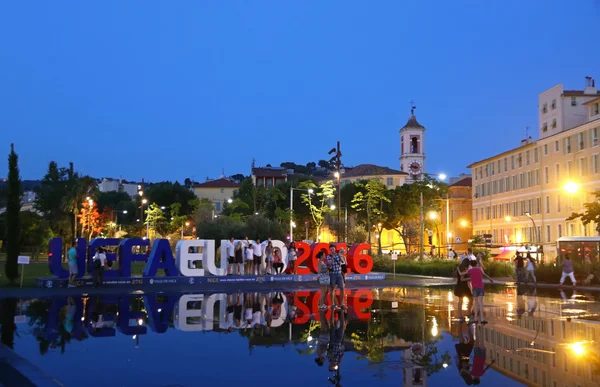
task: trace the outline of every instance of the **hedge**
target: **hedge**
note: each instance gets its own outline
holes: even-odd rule
[[[396,261],[396,274],[408,274],[447,277],[452,277],[458,261],[454,260],[449,260],[435,259],[422,261],[409,259],[405,259]],[[515,272],[513,264],[509,263],[488,261],[490,262],[485,262],[486,269],[486,273],[492,277],[513,277]],[[394,264],[389,255],[385,256],[373,256],[373,263],[374,261],[373,271],[392,273]]]

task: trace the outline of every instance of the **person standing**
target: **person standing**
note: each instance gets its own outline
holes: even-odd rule
[[[318,279],[321,290],[319,310],[323,311],[327,309],[326,300],[327,294],[329,290],[330,284],[330,278],[328,265],[326,256],[323,251],[319,251],[316,256],[318,260]]]
[[[456,258],[456,254],[454,250],[452,249],[450,249],[448,255],[449,259],[454,260]]]
[[[235,262],[234,240],[236,240],[232,237],[231,236],[230,240],[225,243],[225,246],[228,264],[227,275],[232,275],[232,269]]]
[[[78,257],[76,249],[76,243],[74,240],[71,247],[67,252],[69,267],[69,282],[68,287],[75,287],[75,279],[78,274],[78,270],[77,259]]]
[[[296,263],[297,251],[294,242],[290,242],[288,249],[287,259],[291,274],[297,274],[297,271],[295,263]]]
[[[330,272],[330,290],[331,294],[332,308],[336,307],[335,306],[335,290],[336,286],[340,289],[340,301],[339,305],[345,309],[345,294],[344,296],[345,287],[341,268],[342,262],[338,254],[336,254],[335,245],[331,244],[330,247],[330,255],[328,255],[327,260],[328,265]]]
[[[481,267],[478,266],[476,261],[471,260],[470,263],[471,268],[468,269],[467,273],[469,274],[473,290],[474,303],[475,307],[475,318],[476,320],[478,311],[481,324],[487,324],[487,322],[484,318],[483,308],[484,288],[483,278],[484,276],[490,280],[493,284],[493,279],[486,274]],[[473,321],[477,324],[477,320]]]
[[[345,250],[342,248],[340,248],[339,253],[338,252],[341,262],[342,262],[341,267],[342,274],[344,282],[345,285],[346,283],[346,274],[348,269],[347,266],[347,259],[345,255]]]
[[[234,263],[236,264],[237,268],[237,275],[241,275],[241,274],[243,270],[243,261],[244,263],[243,256],[243,245],[242,241],[238,241],[235,247],[234,256]]]
[[[470,308],[473,306],[473,296],[466,277],[469,266],[469,260],[463,260],[457,267],[455,273],[456,278],[457,276],[457,283],[454,289],[454,294],[458,299],[458,310],[459,318],[461,323],[465,321],[462,312],[464,299],[466,296],[468,300],[468,304]]]
[[[254,272],[254,245],[250,244],[249,244],[245,251],[245,259],[248,265],[247,264],[248,270],[245,272],[251,276]]]
[[[561,288],[567,276],[571,279],[573,287],[576,287],[576,280],[574,276],[574,274],[573,263],[568,254],[566,254],[563,261],[562,266],[562,275],[559,284]]]
[[[266,257],[265,262],[266,260],[266,269],[265,267],[266,274],[271,275],[273,272],[273,249],[272,242],[269,240],[266,245],[264,249]]]
[[[103,284],[104,272],[106,261],[106,256],[102,247],[98,247],[96,253],[93,258],[94,267],[93,280],[94,287],[98,287]]]
[[[528,282],[530,276],[533,278],[534,284],[537,284],[537,280],[535,274],[535,266],[536,260],[532,257],[531,253],[527,253],[527,260],[526,271],[525,282]]]
[[[254,270],[252,274],[256,275],[260,275],[261,273],[262,260],[263,250],[260,239],[257,239],[255,244],[253,245],[254,263]]]
[[[517,280],[517,284],[523,282],[525,264],[525,260],[523,256],[522,256],[520,252],[517,252],[515,257],[514,260],[516,267]]]
[[[467,258],[472,261],[477,261],[477,257],[473,254],[473,252],[472,248],[469,247],[467,251]]]

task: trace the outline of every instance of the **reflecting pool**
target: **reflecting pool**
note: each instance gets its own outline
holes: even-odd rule
[[[596,333],[600,334],[599,307],[594,294],[580,294],[571,290],[542,292],[529,288],[496,288],[487,292],[484,300],[488,325],[470,324],[460,318],[470,309],[466,299],[458,309],[458,300],[447,287],[395,288],[350,290],[346,292],[347,311],[319,310],[319,292],[299,291],[291,292],[212,294],[155,294],[20,300],[0,299],[1,342],[67,386],[190,386],[240,383],[244,385],[325,386],[332,385],[355,386],[377,385],[388,386],[455,386],[477,384],[505,387],[523,385],[556,386],[599,386]]]

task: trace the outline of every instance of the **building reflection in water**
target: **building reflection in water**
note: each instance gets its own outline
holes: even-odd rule
[[[600,305],[594,298],[596,294],[581,294],[575,290],[558,291],[554,290],[539,291],[532,287],[509,287],[495,293],[486,291],[485,308],[488,324],[480,327],[488,364],[494,361],[491,367],[515,380],[528,385],[545,386],[595,386],[600,385],[598,346],[595,339],[600,332]],[[430,323],[433,334],[440,329],[448,331],[459,340],[465,332],[465,324],[461,324],[456,309],[458,301],[451,291],[433,288],[424,290],[423,289],[383,289],[380,293],[382,298],[407,301],[417,304],[422,303],[438,317]],[[445,321],[445,327],[437,326],[438,321]],[[463,303],[463,314],[469,308]]]

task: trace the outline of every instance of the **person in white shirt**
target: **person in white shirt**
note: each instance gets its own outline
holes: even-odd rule
[[[259,275],[260,275],[262,260],[263,250],[260,239],[256,239],[256,244],[253,245],[254,263],[254,271],[250,274]]]
[[[467,253],[467,258],[471,261],[477,261],[477,257],[474,255],[473,254],[472,248],[468,248]]]
[[[104,271],[106,262],[106,256],[103,249],[99,246],[96,253],[93,258],[94,265],[93,280],[94,287],[97,287],[103,284]]]
[[[455,254],[454,250],[450,249],[448,256],[449,256],[449,259],[454,260],[456,257],[456,252]]]
[[[235,261],[234,242],[235,239],[231,236],[230,240],[225,243],[225,246],[228,264],[227,275],[231,275],[232,268]]]
[[[254,249],[254,245],[250,244],[249,244],[245,252],[245,260],[248,264],[248,268],[247,273],[249,274],[253,274],[254,270],[254,255],[253,253]]]

